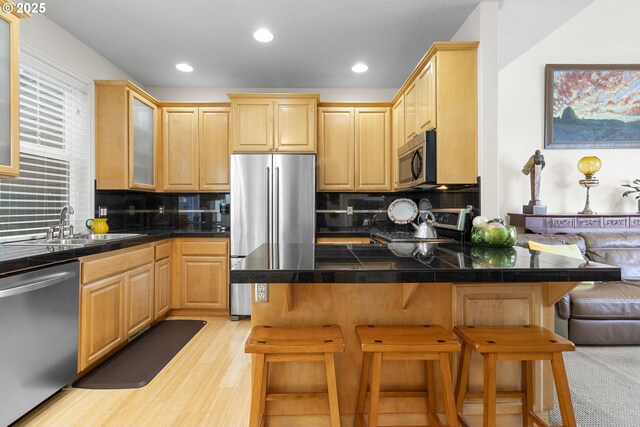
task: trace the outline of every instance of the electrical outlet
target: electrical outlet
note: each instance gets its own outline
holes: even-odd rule
[[[268,302],[268,284],[266,283],[256,283],[255,288],[255,301],[258,302]]]

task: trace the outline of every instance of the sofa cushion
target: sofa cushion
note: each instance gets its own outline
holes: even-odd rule
[[[562,234],[554,234],[552,235],[548,234],[544,235],[534,234],[519,234],[518,237],[517,245],[528,248],[528,242],[532,240],[538,243],[548,245],[569,245],[573,244],[577,245],[583,255],[586,253],[586,248],[584,239],[580,236],[576,235]]]
[[[640,248],[593,248],[589,247],[587,251],[587,256],[590,260],[601,263],[617,266],[621,268],[621,276],[623,281],[634,283],[640,286]]]
[[[586,246],[590,250],[598,248],[617,248],[640,249],[640,232],[621,232],[617,233],[580,233],[580,236],[584,239]]]
[[[571,318],[606,319],[640,319],[640,287],[630,284],[622,282],[603,282],[590,285],[582,285],[570,292],[571,310]]]

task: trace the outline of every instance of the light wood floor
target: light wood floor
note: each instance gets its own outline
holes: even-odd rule
[[[244,343],[250,331],[250,320],[231,322],[227,318],[199,317],[209,322],[147,386],[136,389],[114,390],[96,390],[65,388],[20,420],[15,426],[65,426],[232,426],[246,426],[249,422],[251,358],[244,353]]]

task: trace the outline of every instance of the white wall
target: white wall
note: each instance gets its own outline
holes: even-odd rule
[[[44,15],[35,14],[28,18],[20,19],[20,47],[23,52],[27,51],[49,65],[55,66],[87,82],[100,79],[125,79],[134,80],[129,75],[106,59]],[[95,167],[94,162],[90,162],[88,172],[89,178],[85,190],[89,196],[82,207],[75,203],[75,214],[71,216],[71,220],[77,232],[84,230],[84,221],[88,218],[93,216],[94,208],[94,190]],[[90,137],[87,141],[90,159],[94,159],[94,136],[95,120],[93,96],[93,86],[91,85],[89,108]]]
[[[494,217],[499,214],[499,193],[495,191],[499,178],[499,171],[495,166],[498,158],[497,145],[497,102],[498,80],[497,58],[498,50],[497,26],[498,6],[498,1],[488,1],[479,4],[451,40],[456,41],[479,41],[478,54],[478,171],[481,178],[481,210],[484,216]]]
[[[597,0],[557,29],[499,72],[498,113],[498,152],[499,180],[497,184],[500,215],[510,212],[521,212],[521,206],[530,199],[529,178],[520,171],[533,151],[544,148],[544,78],[545,64],[557,63],[576,64],[603,64],[640,63],[640,26],[637,19],[640,14],[640,2],[636,0]],[[600,181],[600,186],[591,190],[591,208],[599,213],[620,212],[636,212],[635,200],[621,197],[623,190],[621,184],[640,177],[640,149],[619,149],[597,150],[593,149],[555,150],[543,150],[546,166],[542,173],[541,200],[548,208],[548,213],[576,213],[584,207],[585,189],[579,186],[578,181],[583,177],[576,168],[577,161],[585,155],[596,155],[602,160],[603,166],[597,177]],[[490,190],[484,184],[483,191]]]
[[[74,71],[89,80],[110,79],[124,79],[133,80],[133,78],[61,27],[43,15],[35,14],[30,17],[20,21],[20,44],[45,56],[49,59]]]
[[[315,93],[320,94],[320,102],[390,102],[399,88],[375,89],[337,88],[339,89],[323,88],[204,88],[147,87],[148,92],[161,101],[192,102],[229,102],[228,93]],[[411,72],[408,69],[407,75]]]

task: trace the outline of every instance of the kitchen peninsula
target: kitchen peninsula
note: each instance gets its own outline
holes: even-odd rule
[[[457,243],[436,245],[406,243],[382,245],[262,245],[230,271],[231,282],[267,283],[268,302],[252,302],[252,325],[299,326],[340,324],[347,350],[336,355],[337,381],[342,425],[353,425],[362,359],[354,329],[357,324],[438,324],[450,329],[457,325],[533,324],[553,329],[554,303],[582,281],[620,280],[620,268],[515,247],[506,249],[479,248]],[[271,366],[270,388],[280,391],[314,391],[323,387],[324,373],[320,366],[297,363]],[[381,400],[380,423],[425,424],[424,399],[395,398]],[[290,414],[306,417],[311,421],[327,411],[326,402],[309,400],[296,402],[272,401],[266,407],[272,425],[286,425]],[[418,389],[424,381],[423,366],[396,361],[385,364],[382,373],[382,387]],[[544,419],[553,405],[553,387],[549,368],[537,363],[535,377],[535,409]],[[497,412],[500,426],[516,425],[521,421],[519,400],[499,401]],[[515,362],[504,362],[499,368],[498,388],[518,386],[520,378],[519,365]],[[481,400],[467,400],[463,412],[472,425],[481,424]],[[474,355],[471,366],[470,389],[476,391],[482,389],[482,364]],[[438,401],[439,413],[444,410]]]

